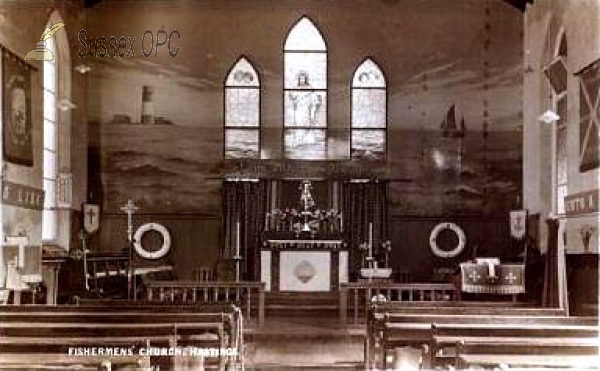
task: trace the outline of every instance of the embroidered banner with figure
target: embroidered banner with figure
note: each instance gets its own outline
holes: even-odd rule
[[[523,264],[505,264],[495,265],[493,270],[489,270],[489,264],[461,263],[462,292],[470,293],[505,294],[517,294],[525,292],[525,269]]]
[[[33,166],[32,128],[31,107],[31,74],[29,65],[25,62],[6,50],[2,50],[2,90],[3,96],[2,100],[3,114],[3,143],[5,160],[17,164],[28,166]]]

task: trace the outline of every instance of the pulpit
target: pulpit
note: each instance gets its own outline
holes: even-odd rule
[[[261,281],[265,283],[267,291],[280,292],[323,292],[338,291],[340,284],[348,282],[348,252],[341,239],[270,239],[265,241],[264,245],[261,251]]]

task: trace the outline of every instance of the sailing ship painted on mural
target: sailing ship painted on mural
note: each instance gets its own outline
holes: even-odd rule
[[[486,125],[467,127],[469,120],[461,111],[458,104],[450,103],[432,129],[417,130],[394,128],[390,134],[389,151],[397,154],[390,158],[389,165],[393,177],[402,181],[391,182],[391,210],[402,210],[404,214],[425,215],[429,213],[442,214],[474,214],[484,212],[502,212],[510,210],[518,196],[521,180],[520,149],[521,143],[519,131],[497,130],[488,131]]]
[[[464,138],[466,133],[466,126],[464,117],[463,115],[460,122],[460,126],[457,127],[456,120],[456,107],[454,103],[448,110],[442,122],[440,127],[442,131],[442,136],[447,137]]]

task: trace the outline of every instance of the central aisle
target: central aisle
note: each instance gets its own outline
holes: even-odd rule
[[[363,346],[364,330],[362,326],[342,326],[339,322],[337,302],[337,294],[329,293],[281,293],[277,294],[268,294],[266,305],[267,313],[264,327],[248,327],[244,332],[246,348],[246,369],[254,371],[301,369],[306,370],[358,370],[363,368]]]

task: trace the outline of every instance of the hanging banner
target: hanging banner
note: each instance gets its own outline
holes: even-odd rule
[[[100,209],[99,205],[91,204],[83,204],[83,210],[84,228],[86,232],[90,234],[95,232],[99,229],[100,221]]]
[[[511,236],[516,239],[520,240],[524,238],[527,232],[527,220],[528,214],[527,210],[515,210],[510,212],[510,228]]]
[[[8,162],[28,166],[33,166],[32,127],[31,112],[31,73],[29,65],[11,53],[6,50],[2,50],[2,90],[3,126],[2,132],[3,138],[4,157]]]

